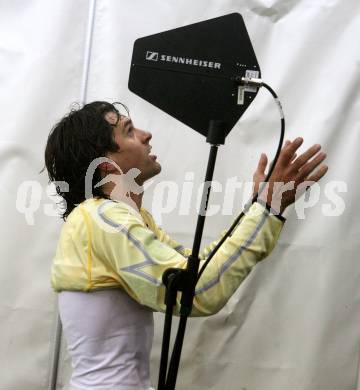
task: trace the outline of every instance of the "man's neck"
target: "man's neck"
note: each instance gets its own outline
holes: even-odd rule
[[[139,211],[140,211],[142,204],[143,192],[136,194],[130,191],[125,194],[127,195],[125,195],[121,192],[113,191],[115,187],[115,186],[112,182],[108,182],[103,186],[103,190],[104,194],[108,195],[111,199],[124,202],[135,208],[136,207],[138,212]],[[129,195],[130,192],[130,197]]]
[[[140,194],[138,194],[130,193],[130,197],[136,205],[139,211],[140,211],[142,204],[142,202],[143,192]]]

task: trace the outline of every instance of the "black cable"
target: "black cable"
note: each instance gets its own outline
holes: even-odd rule
[[[256,192],[251,201],[250,205],[255,202],[265,187],[265,186],[272,174],[275,166],[278,160],[282,147],[284,139],[285,131],[285,120],[281,104],[275,92],[269,85],[265,83],[260,80],[256,79],[255,80],[242,78],[241,81],[245,84],[265,87],[269,91],[273,97],[279,109],[281,121],[280,137],[277,150],[273,162],[270,167],[268,174],[266,176],[261,188]],[[232,233],[239,224],[247,209],[245,205],[245,208],[235,220],[224,236],[222,238],[208,256],[205,262],[202,266],[198,274],[196,283],[198,282],[202,274],[212,258],[223,243]]]

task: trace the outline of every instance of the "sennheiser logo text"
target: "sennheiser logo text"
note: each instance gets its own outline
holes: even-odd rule
[[[175,63],[193,66],[209,68],[216,70],[220,70],[222,64],[218,62],[192,58],[160,54],[157,52],[146,51],[146,60],[151,61],[159,61],[166,62]]]

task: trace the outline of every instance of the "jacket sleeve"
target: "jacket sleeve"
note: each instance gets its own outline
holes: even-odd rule
[[[186,258],[190,256],[192,249],[184,246],[180,244],[170,236],[161,228],[157,225],[152,216],[146,209],[142,209],[142,215],[144,220],[146,224],[155,234],[158,240],[174,249]],[[202,249],[199,255],[200,260],[205,260],[211,251],[225,234],[227,230],[224,230],[220,235],[218,239],[210,243],[209,245]]]
[[[162,274],[169,267],[186,268],[189,249],[183,249],[177,248],[178,244],[163,231],[155,226],[147,226],[140,214],[129,212],[128,208],[123,207],[117,204],[98,213],[103,226],[92,227],[94,239],[93,246],[94,253],[118,273],[121,286],[138,302],[160,312],[165,310],[164,300],[165,288],[162,282]],[[221,246],[205,270],[196,288],[192,316],[201,316],[214,314],[222,308],[251,270],[255,264],[269,255],[276,243],[283,225],[282,221],[271,215],[265,207],[258,203],[254,203],[243,218],[242,222]],[[206,254],[216,245],[214,241],[202,254],[203,264]],[[179,311],[179,298],[175,312]]]

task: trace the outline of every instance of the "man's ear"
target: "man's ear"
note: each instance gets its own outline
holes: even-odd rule
[[[103,173],[111,173],[118,170],[117,169],[115,165],[109,162],[103,162],[99,164],[98,167]]]

